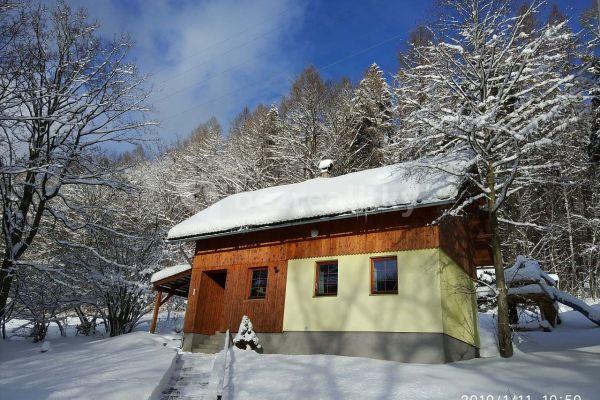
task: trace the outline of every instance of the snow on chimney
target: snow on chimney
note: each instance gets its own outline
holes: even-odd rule
[[[330,177],[330,173],[333,166],[333,160],[329,159],[324,159],[319,162],[318,167],[320,170],[320,177]]]

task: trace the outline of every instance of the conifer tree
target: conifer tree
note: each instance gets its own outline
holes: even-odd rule
[[[274,104],[270,109],[260,104],[253,112],[245,111],[237,119],[231,129],[226,151],[225,174],[223,178],[227,181],[233,192],[258,189],[275,185],[281,182],[280,164],[275,161],[275,141],[281,131],[281,124],[277,108]]]
[[[355,124],[355,137],[350,149],[355,161],[355,169],[371,168],[380,166],[384,163],[383,150],[387,143],[393,128],[393,111],[391,91],[382,71],[374,62],[366,72],[364,77],[358,85],[353,100],[353,117]]]
[[[248,350],[251,349],[260,349],[261,347],[257,336],[253,329],[253,325],[248,316],[244,315],[241,321],[238,332],[235,336],[233,340],[234,344],[239,348]]]

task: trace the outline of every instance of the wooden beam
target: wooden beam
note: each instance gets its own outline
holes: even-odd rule
[[[158,290],[156,295],[155,304],[153,312],[153,315],[150,327],[150,333],[154,334],[155,332],[157,321],[158,314],[161,304],[162,291]]]
[[[190,280],[182,280],[184,281],[179,281],[179,283],[175,285],[169,286],[165,284],[160,285],[155,287],[156,290],[159,290],[165,293],[169,293],[184,297],[187,297],[189,288]],[[183,290],[182,288],[186,286],[188,286],[187,290]],[[177,283],[175,282],[169,282],[172,283]]]
[[[180,280],[182,279],[172,282],[171,289],[177,289],[182,287],[186,285],[189,285],[190,281],[189,279],[185,280]]]
[[[160,306],[161,306],[165,303],[172,297],[174,293],[168,293],[167,297],[166,297],[160,302]]]
[[[169,287],[161,286],[162,287],[157,287],[156,290],[159,290],[163,292],[163,294],[165,293],[169,293],[183,297],[186,297],[187,299],[188,293],[189,292],[179,289],[173,289]]]
[[[154,286],[157,286],[174,281],[175,281],[182,278],[191,277],[191,270],[186,270],[179,273],[169,277],[164,278],[153,283]]]

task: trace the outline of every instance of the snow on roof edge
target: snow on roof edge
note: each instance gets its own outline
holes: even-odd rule
[[[174,266],[168,267],[154,273],[151,277],[150,281],[153,283],[157,282],[170,277],[191,269],[191,265],[187,264],[180,264]]]
[[[280,221],[276,223],[263,225],[251,225],[241,228],[235,228],[228,230],[219,231],[203,234],[198,234],[176,237],[169,237],[165,240],[170,243],[193,241],[215,237],[231,235],[271,229],[294,225],[303,225],[318,222],[349,218],[359,216],[364,216],[389,212],[406,210],[410,208],[415,209],[449,204],[454,202],[455,198],[447,199],[429,203],[399,205],[394,207],[379,208],[336,214],[326,215],[297,220]]]

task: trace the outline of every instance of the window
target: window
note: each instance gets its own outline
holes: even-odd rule
[[[338,266],[337,261],[331,261],[317,262],[316,269],[315,296],[333,296],[337,295],[338,275]]]
[[[251,281],[249,295],[249,299],[261,299],[265,298],[266,294],[268,277],[268,268],[255,268],[250,270],[251,272]]]
[[[397,257],[385,257],[383,258],[375,258],[371,259],[371,294],[397,294],[398,290]]]

